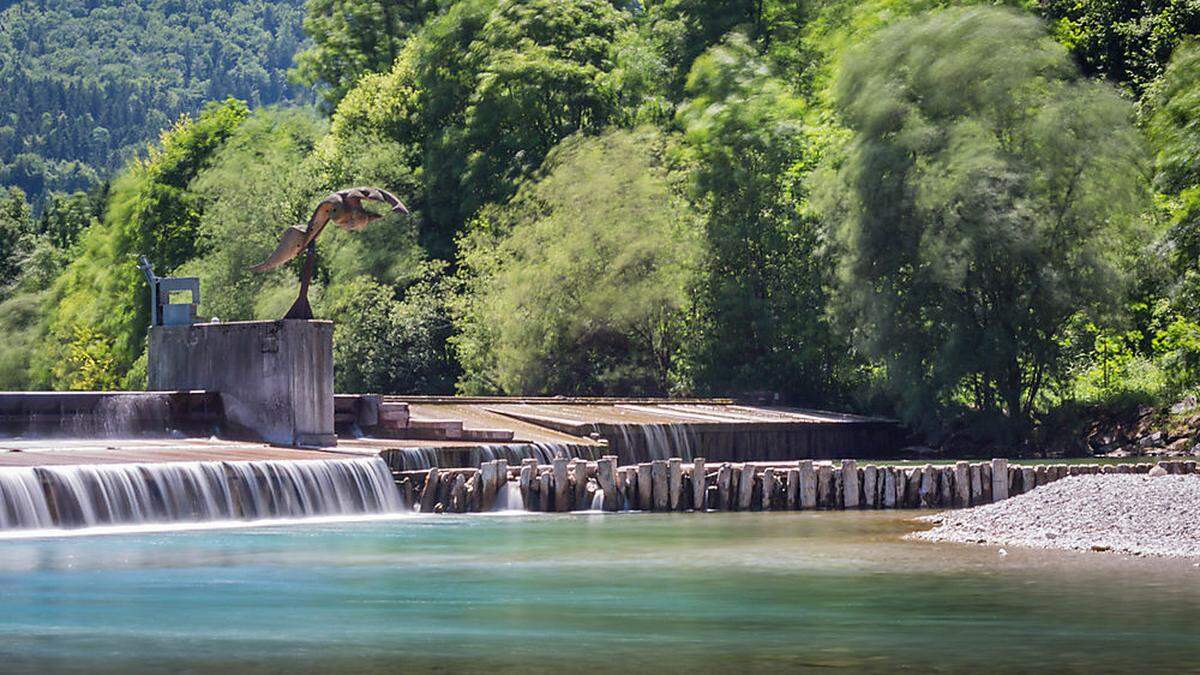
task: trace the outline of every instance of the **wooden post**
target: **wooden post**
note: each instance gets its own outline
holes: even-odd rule
[[[574,501],[576,509],[584,510],[591,508],[591,502],[588,498],[587,485],[588,487],[587,470],[587,461],[582,459],[576,459],[573,469],[572,475],[574,486]]]
[[[563,512],[571,510],[571,496],[569,483],[568,458],[557,457],[552,460],[553,483],[554,495],[553,500],[554,506],[553,510]]]
[[[772,467],[768,467],[763,470],[762,487],[762,494],[761,503],[763,512],[772,510],[772,503],[775,490],[775,472]]]
[[[931,464],[927,464],[920,470],[921,474],[919,491],[920,497],[920,506],[924,508],[931,508],[936,504],[937,498],[937,479],[934,468]]]
[[[694,511],[703,512],[707,510],[707,490],[705,460],[701,457],[693,459],[692,480],[692,507]]]
[[[682,468],[682,458],[674,457],[668,460],[668,510],[675,511],[681,510],[683,493],[682,492],[683,475]]]
[[[421,513],[432,513],[434,507],[439,486],[439,471],[437,467],[433,467],[428,470],[422,493],[421,492],[420,509]]]
[[[539,486],[541,510],[547,512],[555,510],[554,478],[550,470],[544,470],[539,477]]]
[[[980,463],[981,499],[979,503],[984,504],[992,503],[993,487],[993,479],[992,466],[989,462]]]
[[[455,477],[450,492],[450,496],[448,510],[455,513],[461,513],[466,511],[466,479],[463,473],[458,473]]]
[[[919,468],[909,468],[904,470],[904,474],[905,478],[903,508],[919,508],[920,504],[920,485],[923,471]]]
[[[481,472],[476,470],[466,482],[466,500],[467,504],[466,511],[477,512],[481,511],[482,501],[482,489]]]
[[[662,512],[668,510],[669,503],[668,488],[668,466],[666,460],[656,460],[651,462],[652,496],[652,507],[655,512]]]
[[[863,505],[865,508],[872,509],[878,508],[878,470],[876,466],[872,465],[863,466],[862,473],[862,477],[864,502]]]
[[[800,460],[798,464],[799,480],[799,504],[801,509],[816,509],[818,502],[818,483],[817,476],[812,460]]]
[[[851,459],[842,459],[843,495],[842,502],[845,509],[855,509],[859,508],[860,502],[860,484],[858,471],[855,460]]]
[[[717,494],[716,504],[714,508],[718,510],[732,510],[731,498],[732,486],[732,467],[727,463],[723,463],[718,469],[716,482]]]
[[[883,474],[882,507],[888,509],[896,509],[897,501],[896,469],[893,467],[883,467],[881,470]]]
[[[479,497],[480,507],[482,511],[491,511],[494,504],[497,480],[496,471],[496,464],[490,461],[481,463],[478,474],[479,478],[477,486]]]
[[[955,464],[953,472],[953,506],[957,508],[965,508],[970,506],[971,499],[970,495],[971,491],[971,477],[970,464],[964,461],[960,461]]]
[[[637,466],[628,466],[624,468],[624,483],[623,488],[627,506],[631,510],[638,510],[639,475]]]
[[[413,511],[415,504],[415,496],[411,478],[406,476],[399,481],[397,485],[401,495],[402,502],[405,508]]]
[[[1051,480],[1049,476],[1047,465],[1040,465],[1035,468],[1035,477],[1036,485],[1039,486],[1047,485]]]
[[[742,467],[740,478],[738,484],[737,509],[744,511],[750,511],[752,507],[752,503],[755,478],[755,468],[752,464],[746,463]]]
[[[834,508],[836,504],[836,497],[835,493],[836,487],[834,473],[832,467],[824,464],[817,468],[817,507],[825,509]]]
[[[798,468],[791,468],[787,470],[786,479],[786,509],[791,510],[797,510],[799,507],[799,494],[800,472]]]
[[[612,456],[606,456],[597,461],[597,482],[600,489],[604,491],[603,510],[608,511],[618,511],[620,500],[616,483],[616,458]]]
[[[1008,498],[1009,494],[1008,465],[1007,460],[1002,458],[995,458],[991,461],[992,479],[992,501],[997,502]]]
[[[648,511],[652,510],[653,505],[652,498],[652,468],[650,463],[642,463],[638,465],[638,479],[637,483],[638,491],[638,509]]]
[[[978,505],[982,503],[982,487],[981,466],[978,464],[971,464],[968,469],[969,477],[969,505]]]
[[[938,499],[937,504],[941,507],[949,507],[953,504],[954,498],[954,466],[946,466],[937,469],[938,489]]]
[[[527,459],[522,462],[519,475],[519,488],[522,498],[526,510],[534,510],[533,491],[534,493],[533,484],[536,480],[536,459]]]
[[[1037,486],[1036,479],[1036,471],[1031,467],[1022,467],[1021,472],[1022,478],[1023,492],[1029,492]]]

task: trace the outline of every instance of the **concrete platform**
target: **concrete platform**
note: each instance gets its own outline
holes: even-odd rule
[[[92,464],[176,462],[327,459],[373,453],[361,450],[311,450],[284,448],[264,444],[212,439],[0,439],[0,467]]]

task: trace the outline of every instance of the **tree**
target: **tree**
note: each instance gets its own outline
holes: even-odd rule
[[[837,393],[837,382],[845,376],[846,348],[831,333],[825,314],[831,260],[821,251],[819,222],[811,215],[803,179],[819,159],[821,142],[817,131],[804,124],[805,107],[778,78],[773,77],[746,37],[736,33],[697,59],[687,80],[688,99],[678,113],[695,160],[693,192],[698,208],[704,215],[707,258],[688,347],[695,386],[704,391],[718,392],[771,390],[793,400],[822,401]]]
[[[421,172],[422,193],[416,201],[423,224],[423,241],[435,257],[451,257],[454,233],[484,204],[502,202],[511,197],[521,179],[536,170],[550,149],[565,137],[580,130],[595,132],[622,119],[622,99],[616,87],[626,82],[617,67],[617,47],[633,29],[627,16],[602,0],[563,2],[556,0],[463,0],[431,20],[405,46],[387,75],[364,77],[342,102],[333,119],[333,142],[344,147],[363,142],[386,143],[398,154],[415,164],[409,173]]]
[[[336,389],[340,392],[451,394],[458,372],[448,341],[453,327],[446,301],[451,295],[443,275],[444,263],[421,265],[417,281],[407,288],[402,299],[397,300],[393,289],[363,275],[334,291],[325,307],[335,320],[334,351]]]
[[[1156,153],[1155,170],[1155,185],[1163,195],[1170,226],[1169,240],[1171,247],[1173,266],[1178,277],[1177,297],[1186,312],[1194,317],[1200,309],[1200,125],[1200,45],[1190,44],[1179,47],[1158,85],[1147,97],[1152,110],[1147,127]]]
[[[21,259],[30,246],[30,207],[21,188],[11,187],[0,198],[0,289],[14,281],[18,275]]]
[[[672,388],[683,319],[701,250],[699,229],[669,161],[668,139],[650,128],[610,132],[596,138],[576,134],[553,150],[538,177],[525,184],[510,204],[484,209],[460,241],[463,291],[455,309],[460,334],[453,339],[464,372],[459,389],[465,393],[664,394]]]
[[[433,0],[307,0],[303,29],[311,41],[310,46],[296,55],[296,65],[291,74],[294,80],[307,86],[320,88],[324,105],[332,111],[363,74],[386,72],[392,67],[406,40],[438,6]]]
[[[1106,86],[1080,79],[1062,47],[1048,38],[1038,20],[999,8],[948,9],[900,22],[883,30],[846,58],[836,85],[837,104],[853,134],[839,170],[824,173],[825,209],[843,248],[836,310],[862,351],[885,368],[887,381],[905,419],[929,423],[947,406],[962,402],[1017,431],[1026,430],[1043,387],[1060,366],[1061,338],[1068,321],[1079,311],[1100,311],[1115,299],[1124,273],[1120,255],[1128,253],[1145,201],[1144,158],[1128,105]]]
[[[1056,37],[1070,48],[1087,75],[1100,75],[1127,86],[1140,95],[1161,73],[1177,44],[1191,36],[1200,35],[1200,6],[1187,0],[1092,0],[1088,2],[1073,0],[1039,0],[1036,6],[1038,13],[1049,20]]]
[[[164,276],[196,255],[202,201],[187,188],[193,179],[209,165],[216,151],[249,113],[244,103],[232,100],[209,105],[195,120],[185,116],[173,128],[163,133],[159,146],[153,147],[145,159],[136,160],[113,184],[103,222],[86,230],[80,238],[75,257],[54,284],[49,301],[49,328],[56,346],[42,354],[46,369],[55,372],[54,384],[68,386],[76,380],[68,368],[82,362],[61,352],[82,345],[74,354],[93,354],[102,347],[104,358],[90,361],[88,381],[118,382],[143,350],[149,319],[145,281],[137,267],[138,255],[147,255]],[[115,371],[103,377],[95,369],[111,366]]]

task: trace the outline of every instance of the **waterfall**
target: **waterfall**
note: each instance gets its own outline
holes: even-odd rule
[[[112,464],[39,467],[27,470],[7,469],[0,471],[0,529],[67,528],[185,522],[230,521],[377,514],[401,511],[403,506],[389,469],[382,459],[375,457],[352,459],[226,462],[188,462],[149,464]]]
[[[52,527],[53,523],[44,491],[33,468],[0,468],[0,530],[23,527],[38,528]]]
[[[539,464],[551,464],[554,458],[562,457],[570,459],[595,459],[595,451],[589,446],[560,443],[511,443],[507,444],[491,444],[468,448],[433,448],[429,447],[389,449],[386,455],[391,468],[400,471],[425,470],[431,468],[476,467],[486,462],[505,459],[513,466],[519,465],[523,459],[536,458]]]
[[[424,447],[416,448],[397,448],[389,451],[389,461],[393,469],[401,471],[414,470],[425,470],[439,465],[437,449]]]
[[[160,394],[138,393],[121,393],[103,396],[89,413],[80,412],[64,419],[64,427],[70,436],[85,437],[114,438],[166,433],[170,423],[170,407],[166,397]]]
[[[624,448],[632,462],[640,462],[669,459],[675,456],[689,462],[694,456],[694,432],[689,424],[674,424],[638,423],[636,424],[618,424],[610,427],[610,434],[614,429],[620,440],[619,448]],[[601,427],[597,425],[597,432],[601,431]]]
[[[509,480],[500,489],[498,493],[494,508],[495,511],[524,511],[524,504],[518,482]]]
[[[594,494],[591,505],[591,510],[596,511],[601,511],[603,508],[605,493],[603,489],[597,489]]]

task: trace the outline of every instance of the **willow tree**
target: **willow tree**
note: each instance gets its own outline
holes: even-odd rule
[[[838,170],[825,172],[826,212],[836,226],[841,255],[837,312],[864,353],[882,365],[903,416],[912,421],[930,421],[948,405],[965,404],[1000,421],[1008,431],[1026,430],[1042,390],[1060,365],[1064,328],[1076,312],[1102,309],[1117,299],[1122,280],[1121,255],[1129,250],[1145,200],[1144,154],[1131,121],[1131,108],[1106,86],[1081,78],[1063,47],[1051,40],[1039,20],[1002,9],[964,8],[921,15],[886,28],[845,58],[836,85],[836,102],[853,135]]]

